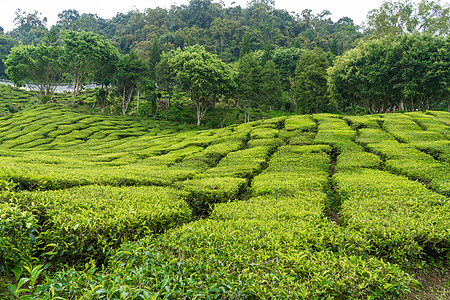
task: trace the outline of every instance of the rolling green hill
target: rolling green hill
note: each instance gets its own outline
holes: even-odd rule
[[[262,298],[370,298],[377,299],[408,297],[418,299],[446,297],[449,293],[450,223],[450,113],[435,111],[350,117],[327,114],[280,117],[217,129],[202,130],[172,123],[88,114],[52,105],[44,105],[0,118],[0,227],[1,237],[0,250],[1,296],[11,295],[22,282],[22,295],[32,294],[37,298],[129,299]]]

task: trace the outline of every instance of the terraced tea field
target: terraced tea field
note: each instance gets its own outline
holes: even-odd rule
[[[326,114],[275,118],[213,130],[196,130],[165,123],[83,114],[51,106],[40,107],[0,118],[0,189],[1,240],[0,247],[1,297],[33,295],[35,299],[232,299],[371,298],[444,298],[449,296],[450,220],[450,114],[443,112],[414,113],[348,117]],[[430,274],[438,278],[438,282],[430,286]]]

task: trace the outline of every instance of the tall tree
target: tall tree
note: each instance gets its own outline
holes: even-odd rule
[[[261,65],[264,66],[265,66],[266,62],[267,62],[273,58],[273,51],[271,42],[270,41],[266,43],[263,54],[261,58]]]
[[[260,91],[259,107],[265,111],[267,120],[268,116],[268,109],[279,109],[281,102],[281,87],[280,76],[278,71],[275,67],[273,60],[268,60],[265,64],[261,72]]]
[[[7,35],[0,34],[0,78],[2,78],[6,77],[6,68],[4,62],[6,59],[12,48],[18,44],[18,41]]]
[[[76,97],[84,84],[93,79],[93,77],[99,67],[108,63],[108,60],[116,54],[116,50],[108,40],[98,34],[87,32],[62,31],[61,36],[64,52],[64,57],[67,68],[68,75],[72,80],[72,102],[75,103]]]
[[[259,95],[259,91],[261,79],[261,66],[254,54],[254,52],[250,52],[242,57],[238,65],[238,87],[237,91],[239,96],[239,100],[244,107],[245,122],[250,122],[250,108],[254,107],[256,100]]]
[[[243,37],[242,44],[240,52],[240,56],[241,58],[246,54],[250,52],[251,52],[249,37],[248,33],[246,32]]]
[[[153,41],[152,47],[151,51],[149,55],[149,62],[148,60],[149,68],[149,73],[152,80],[156,80],[156,67],[159,62],[160,62],[161,58],[161,54],[158,37],[155,37]]]
[[[30,44],[38,44],[42,42],[47,35],[48,31],[46,27],[47,19],[46,17],[42,18],[40,12],[36,11],[32,13],[28,13],[17,8],[16,12],[16,16],[14,20],[14,23],[17,27],[12,30],[9,35],[27,45]]]
[[[396,35],[406,33],[415,33],[413,32],[427,33],[435,35],[448,35],[450,28],[450,7],[448,3],[441,5],[439,0],[435,1],[422,0],[418,3],[409,0],[395,1],[384,1],[380,8],[370,11],[367,17],[369,28],[375,35],[380,37],[390,34]]]
[[[292,48],[284,48],[278,49],[274,52],[273,59],[276,67],[279,71],[281,79],[282,88],[289,96],[291,104],[291,108],[295,107],[295,96],[293,86],[294,84],[295,72],[297,65],[302,53],[302,50],[294,47]]]
[[[169,96],[169,101],[173,94],[174,90],[176,86],[176,73],[172,68],[169,62],[170,58],[175,55],[175,51],[170,51],[172,52],[167,53],[162,56],[160,61],[156,67],[156,83],[159,90],[168,94]]]
[[[333,64],[333,66],[328,69],[328,88],[332,104],[339,107],[344,108],[351,105],[352,109],[352,114],[355,115],[355,107],[360,104],[360,78],[358,75],[358,70],[357,63],[362,54],[361,49],[355,48],[346,52],[341,56],[337,57]]]
[[[36,98],[40,103],[46,100],[50,100],[52,97],[57,85],[63,80],[63,64],[61,60],[61,48],[56,45],[40,44],[36,46],[32,45],[20,45],[13,47],[5,62],[7,74],[17,86],[25,85],[35,91]]]
[[[121,100],[121,106],[123,115],[126,115],[129,105],[134,98],[143,79],[147,74],[147,66],[143,60],[136,54],[137,53],[133,51],[123,56],[122,56],[118,64],[116,76],[117,82],[116,81],[118,94]]]
[[[110,93],[110,86],[114,81],[120,57],[119,51],[114,47],[108,47],[107,51],[104,51],[103,56],[101,60],[95,69],[92,79],[96,84],[101,85],[97,93],[96,101],[95,101],[93,106],[95,107],[98,102],[102,111],[103,112],[107,103],[107,100]]]
[[[236,87],[235,78],[235,74],[231,67],[226,64],[215,55],[208,52],[201,46],[195,45],[182,50],[180,49],[176,50],[173,56],[169,58],[169,64],[176,74],[176,78],[178,85],[187,95],[191,100],[197,112],[197,125],[200,125],[201,121],[209,107],[213,106],[219,96],[228,93]]]
[[[337,58],[333,66],[329,71],[329,85],[334,100],[338,102],[349,98],[353,103],[363,107],[371,113],[383,112],[389,107],[395,106],[403,110],[428,109],[440,104],[450,98],[450,89],[448,83],[450,79],[450,62],[449,58],[450,46],[448,39],[442,37],[416,33],[411,35],[389,36],[376,40],[361,43],[354,49]]]
[[[324,52],[320,48],[316,48],[313,50],[304,50],[301,56],[296,69],[295,76],[294,88],[298,112],[307,113],[316,113],[319,107],[327,102],[327,73],[328,61]]]

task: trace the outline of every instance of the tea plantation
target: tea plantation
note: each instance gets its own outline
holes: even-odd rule
[[[0,118],[0,298],[47,299],[382,299],[390,298],[417,299],[447,299],[450,295],[450,113],[433,111],[349,117],[327,114],[280,117],[212,130],[195,130],[169,123],[85,114],[52,105],[43,105]]]

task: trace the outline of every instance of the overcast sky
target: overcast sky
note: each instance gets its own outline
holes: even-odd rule
[[[50,27],[56,23],[58,14],[65,10],[70,9],[78,10],[80,14],[85,13],[92,13],[97,15],[102,18],[109,19],[115,16],[117,12],[127,13],[129,11],[135,9],[142,11],[146,8],[154,8],[158,7],[169,8],[173,4],[180,5],[189,3],[189,0],[132,0],[128,1],[100,0],[76,0],[72,1],[56,0],[1,0],[0,9],[0,26],[4,28],[5,32],[12,30],[15,27],[13,23],[16,9],[20,9],[28,13],[36,10],[42,13],[42,17],[47,17],[48,21],[47,25]],[[354,0],[342,0],[338,1],[328,0],[298,1],[294,0],[275,0],[275,8],[299,13],[305,9],[311,9],[315,15],[326,9],[332,13],[331,18],[335,21],[345,16],[350,17],[357,25],[364,21],[369,11],[381,6],[383,0],[372,0],[368,1]],[[247,0],[224,0],[226,7],[239,5],[246,7]]]

